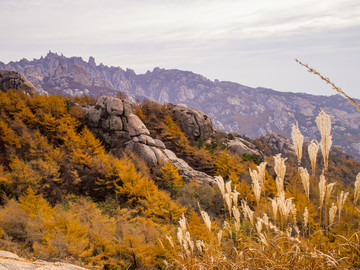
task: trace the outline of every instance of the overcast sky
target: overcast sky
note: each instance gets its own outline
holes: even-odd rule
[[[0,62],[17,61],[24,57],[30,60],[46,55],[49,50],[68,56],[80,56],[87,60],[89,56],[94,56],[98,64],[134,69],[136,73],[143,73],[156,67],[189,70],[203,75],[211,79],[227,80],[254,87],[266,87],[281,91],[302,92],[326,95],[335,94],[334,90],[295,62],[295,57],[312,66],[332,80],[351,96],[360,98],[359,76],[360,66],[360,0],[354,0],[182,0],[55,0],[0,0]]]

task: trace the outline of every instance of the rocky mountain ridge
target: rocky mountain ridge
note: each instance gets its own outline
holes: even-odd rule
[[[315,119],[321,108],[332,116],[332,126],[333,144],[341,146],[358,160],[360,160],[360,113],[345,99],[338,95],[328,96],[318,96],[300,93],[279,92],[274,90],[262,88],[251,88],[237,83],[218,81],[212,81],[202,76],[191,72],[178,70],[168,70],[157,68],[144,74],[137,75],[133,70],[129,69],[124,70],[119,67],[109,67],[102,64],[96,65],[94,57],[90,57],[88,63],[78,56],[69,58],[49,52],[47,56],[31,61],[24,59],[6,64],[0,62],[0,69],[14,70],[25,75],[40,93],[65,94],[74,96],[86,94],[96,96],[101,95],[116,96],[119,91],[126,93],[133,102],[137,98],[146,98],[164,103],[182,104],[201,111],[210,116],[215,126],[228,132],[234,131],[252,138],[263,136],[270,132],[275,132],[289,138],[291,131],[291,124],[298,120],[300,128],[305,136],[305,140],[321,139],[315,123]]]

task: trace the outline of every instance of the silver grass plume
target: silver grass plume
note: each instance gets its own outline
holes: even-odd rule
[[[258,217],[257,220],[256,227],[255,225],[258,234],[261,234],[262,228],[262,219]]]
[[[269,198],[269,199],[271,202],[272,206],[272,210],[274,221],[278,220],[277,219],[278,208],[277,199],[275,198],[273,199]]]
[[[225,188],[224,181],[222,177],[223,176],[218,175],[220,176],[215,176],[215,181],[218,186],[219,189],[223,197],[224,200],[225,198]]]
[[[316,169],[316,164],[317,156],[319,148],[319,145],[317,141],[316,140],[312,140],[309,145],[308,148],[308,152],[312,167],[312,173],[314,176]]]
[[[264,213],[262,219],[264,225],[268,228],[269,226],[269,218],[266,213]]]
[[[336,183],[331,183],[327,185],[327,188],[325,201],[326,205],[329,205],[330,200],[333,190],[334,187]]]
[[[254,210],[253,212],[247,204],[246,201],[242,200],[241,203],[245,218],[246,216],[250,221],[252,225],[253,227],[254,225]]]
[[[193,251],[194,253],[194,247],[195,247],[194,243],[191,239],[190,233],[187,231],[185,235],[185,237],[189,247],[190,247],[192,253]]]
[[[222,232],[224,231],[220,230],[219,231],[217,234],[217,236],[218,244],[221,245],[222,236]]]
[[[184,215],[184,212],[182,215],[182,218],[180,218],[179,222],[180,228],[183,229],[181,230],[185,232],[186,230],[186,219]]]
[[[284,180],[286,171],[286,167],[285,162],[287,158],[285,158],[285,159],[281,157],[281,154],[277,154],[274,158],[275,164],[274,169],[276,173],[276,175],[280,178]]]
[[[293,142],[295,149],[296,154],[298,159],[298,164],[300,167],[302,157],[302,153],[303,147],[304,137],[301,133],[298,126],[298,122],[297,121],[295,126],[293,123],[292,128],[292,130],[291,134]]]
[[[306,230],[308,226],[309,222],[309,214],[308,209],[309,208],[305,207],[304,214],[304,229]]]
[[[233,193],[231,191],[231,181],[228,181],[225,186],[226,186],[226,192],[229,194]]]
[[[356,204],[360,196],[360,173],[358,173],[356,177],[356,180],[354,186],[354,204]]]
[[[196,246],[200,253],[202,253],[205,248],[205,244],[204,244],[203,240],[197,240],[196,242]]]
[[[324,175],[322,174],[320,177],[319,185],[320,201],[320,209],[322,208],[325,197],[326,187],[326,180]]]
[[[234,206],[232,208],[233,215],[235,219],[235,228],[237,232],[240,230],[240,212],[238,208]]]
[[[258,167],[257,165],[257,169],[260,177],[259,177],[262,190],[265,190],[265,185],[264,187],[265,180],[266,168],[267,162],[262,162]]]
[[[331,130],[331,120],[329,115],[327,114],[322,110],[321,111],[316,119],[316,122],[320,133],[322,138],[320,144],[321,151],[323,156],[325,171],[327,171],[328,167],[328,159],[330,150],[332,143],[332,136],[330,136]]]
[[[238,207],[238,198],[240,193],[236,191],[236,187],[235,185],[234,190],[231,194],[231,195],[233,202],[234,206],[237,207]]]
[[[175,248],[173,241],[171,236],[166,235],[166,237],[171,245],[173,249],[174,248]]]
[[[285,199],[285,194],[284,192],[280,194],[279,195],[277,198],[278,210],[279,208],[280,212],[284,219],[285,220],[288,218],[289,214],[295,210],[296,213],[296,208],[294,209],[295,206],[292,203],[292,199],[294,198]]]
[[[346,200],[349,194],[349,192],[347,192],[341,191],[340,195],[338,195],[337,200],[338,207],[339,213],[339,221],[341,218],[341,213]]]
[[[308,199],[309,200],[310,181],[310,177],[308,172],[306,168],[300,167],[299,168],[300,176],[302,183],[304,187],[305,192]]]
[[[337,207],[333,202],[332,205],[329,210],[329,221],[331,225],[334,222],[337,210]]]
[[[209,230],[211,233],[211,221],[209,215],[207,214],[208,213],[202,210],[200,210],[200,212],[206,226]]]
[[[227,193],[225,193],[225,198],[224,196],[226,204],[228,208],[230,216],[231,218],[232,205],[232,201],[231,194]]]
[[[284,188],[283,179],[279,177],[277,177],[276,180],[275,179],[277,189],[278,195],[282,193],[284,193]]]
[[[248,169],[252,180],[252,186],[256,200],[257,204],[259,204],[261,195],[261,186],[260,182],[261,182],[260,178],[260,174],[255,170]]]
[[[285,162],[287,158],[285,158],[285,159],[281,157],[281,154],[279,154],[274,157],[275,164],[274,169],[277,175],[276,179],[276,183],[278,194],[284,192],[283,180],[284,180],[285,175],[286,171],[286,167]]]

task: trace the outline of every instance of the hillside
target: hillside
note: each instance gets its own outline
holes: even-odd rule
[[[145,101],[133,104],[129,100],[105,96],[95,98],[83,97],[79,98],[34,94],[27,79],[18,74],[1,72],[2,80],[9,83],[0,92],[0,242],[0,248],[27,258],[66,262],[93,269],[181,269],[212,268],[219,269],[264,268],[270,264],[272,268],[290,268],[295,263],[301,268],[349,269],[359,266],[359,244],[358,229],[360,220],[356,210],[360,192],[360,164],[341,150],[333,147],[328,160],[329,168],[325,173],[323,157],[317,152],[311,156],[312,164],[307,154],[308,142],[303,146],[304,156],[299,162],[304,168],[299,168],[293,143],[277,134],[269,134],[254,141],[236,134],[227,134],[215,130],[210,117],[199,111],[179,105]],[[2,256],[0,260],[13,266],[12,261]],[[322,190],[324,184],[328,191],[324,198]],[[38,261],[27,265],[38,266]],[[24,264],[23,260],[17,258],[19,264]],[[7,80],[6,75],[16,79]],[[271,156],[280,152],[282,156]]]
[[[101,95],[116,96],[119,91],[126,93],[133,100],[146,98],[164,103],[185,104],[189,107],[200,110],[211,117],[216,127],[228,132],[234,131],[252,138],[258,137],[270,132],[275,132],[289,138],[291,130],[289,123],[298,121],[306,140],[314,138],[320,139],[314,120],[321,108],[331,115],[333,122],[333,140],[335,145],[339,145],[360,161],[360,113],[342,97],[337,95],[329,96],[319,96],[297,93],[286,93],[264,88],[252,88],[235,83],[209,80],[202,76],[191,72],[178,70],[168,70],[157,68],[144,74],[137,75],[133,70],[129,69],[124,70],[118,67],[109,67],[102,64],[96,65],[94,58],[90,57],[88,63],[77,57],[69,58],[49,52],[47,56],[31,61],[24,59],[6,64],[0,62],[0,69],[14,70],[23,74],[32,82],[40,93],[44,92],[74,96],[86,94],[93,96]]]

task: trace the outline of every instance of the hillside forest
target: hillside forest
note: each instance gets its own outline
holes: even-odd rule
[[[195,177],[185,181],[176,166],[166,161],[151,167],[142,158],[125,147],[112,148],[93,134],[87,125],[84,108],[96,104],[96,98],[87,97],[67,97],[51,95],[29,95],[17,90],[9,90],[0,94],[0,249],[14,252],[26,258],[68,262],[92,269],[292,269],[345,269],[360,268],[360,206],[360,163],[331,151],[331,124],[329,116],[323,112],[315,119],[322,139],[304,144],[301,132],[295,123],[290,123],[295,152],[291,154],[272,153],[269,145],[260,140],[252,141],[264,155],[260,157],[251,155],[239,156],[228,150],[226,141],[241,135],[216,132],[208,140],[188,138],[173,116],[170,105],[145,100],[133,104],[133,110],[149,130],[151,137],[161,140],[172,151],[195,169],[214,177],[213,184],[200,184]]]

